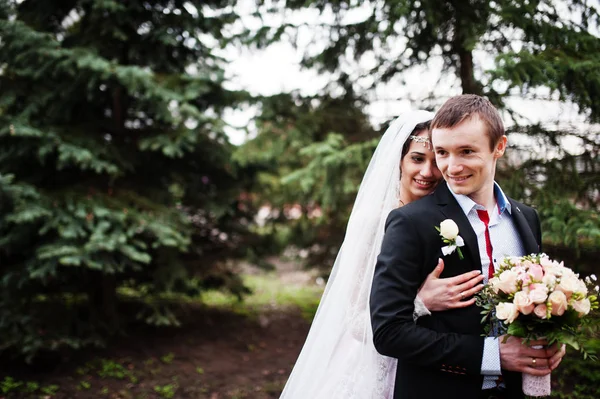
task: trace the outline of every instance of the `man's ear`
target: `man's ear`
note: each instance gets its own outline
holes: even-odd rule
[[[495,146],[494,151],[494,158],[498,158],[502,157],[506,149],[507,143],[507,136],[503,135],[498,141]]]

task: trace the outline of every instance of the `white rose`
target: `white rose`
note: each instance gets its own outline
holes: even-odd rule
[[[541,255],[539,264],[543,267],[545,268],[550,267],[552,267],[553,264],[551,260],[546,256],[542,256]]]
[[[499,275],[499,281],[495,285],[497,288],[507,294],[514,293],[517,289],[517,282],[518,274],[514,270],[510,269],[506,270]]]
[[[580,287],[579,286],[579,279],[575,275],[571,274],[564,274],[561,278],[560,283],[556,286],[556,290],[562,291],[568,298],[572,295],[572,293],[577,291]]]
[[[490,279],[489,279],[488,283],[493,292],[496,294],[498,293],[499,289],[497,284],[499,283],[499,279],[498,277],[494,277]]]
[[[454,240],[458,236],[459,230],[457,225],[454,221],[450,219],[445,219],[447,220],[442,221],[440,225],[440,233],[443,238],[450,240]]]
[[[572,306],[575,311],[579,314],[579,317],[583,317],[589,313],[591,308],[591,304],[589,299],[586,298],[578,301],[573,301]]]
[[[528,295],[528,294],[522,291],[520,291],[515,294],[513,302],[519,312],[525,315],[529,315],[534,309],[535,305],[531,300]]]
[[[544,273],[547,274],[551,274],[558,277],[562,275],[564,271],[565,267],[560,267],[559,265],[552,262],[545,264],[545,263],[541,261],[540,263],[544,269]]]
[[[517,307],[513,303],[501,302],[496,307],[496,317],[500,320],[504,320],[505,324],[509,324],[513,322],[517,318],[518,314]]]
[[[578,274],[576,274],[573,270],[563,266],[564,267],[561,267],[562,272],[562,276],[569,276],[574,278],[578,278]]]
[[[542,283],[551,288],[552,289],[553,289],[556,283],[556,276],[552,274],[548,273],[544,275],[544,276],[542,279]]]
[[[588,294],[588,289],[584,281],[583,281],[579,279],[578,282],[578,288],[574,291],[581,294],[584,296]]]

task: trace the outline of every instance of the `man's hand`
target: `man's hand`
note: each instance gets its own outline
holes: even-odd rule
[[[543,376],[548,374],[553,370],[557,368],[566,352],[565,345],[556,344],[546,347],[547,340],[530,341],[529,346],[523,344],[523,339],[510,336],[505,343],[503,343],[505,336],[499,336],[501,368],[508,370],[527,373],[532,375]],[[545,347],[540,349],[535,349],[530,346],[542,345]]]
[[[484,277],[480,271],[473,271],[449,278],[439,278],[444,268],[444,263],[441,258],[438,264],[434,270],[429,274],[419,290],[418,295],[429,311],[441,311],[470,306],[475,303],[475,299],[474,295],[483,288],[482,281]]]

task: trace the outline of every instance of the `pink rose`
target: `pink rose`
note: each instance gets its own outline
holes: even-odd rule
[[[564,292],[560,291],[555,291],[550,294],[548,299],[551,305],[551,314],[557,316],[563,315],[567,308],[567,298]]]
[[[528,294],[522,291],[520,291],[515,294],[513,302],[519,312],[525,315],[529,315],[534,309],[535,305],[531,300]]]
[[[507,294],[515,293],[517,289],[517,278],[518,276],[516,272],[510,269],[504,271],[498,276],[499,280],[496,285],[498,288],[500,290]]]
[[[544,304],[538,304],[534,309],[534,313],[538,318],[545,319],[547,318],[547,306]]]
[[[536,264],[532,264],[529,268],[529,273],[533,279],[537,282],[541,282],[544,275],[544,272],[541,266]]]
[[[522,286],[526,286],[530,284],[531,282],[531,276],[526,272],[522,272],[518,274],[518,280],[522,282]]]
[[[538,304],[545,303],[548,297],[548,289],[546,285],[540,283],[536,283],[529,286],[529,298],[533,304]]]
[[[496,317],[500,320],[504,320],[505,324],[509,324],[513,322],[517,317],[519,313],[516,307],[513,303],[505,302],[500,302],[496,307]]]
[[[591,308],[591,304],[589,299],[586,298],[578,301],[573,301],[572,304],[573,309],[578,313],[579,317],[583,317],[589,313]]]

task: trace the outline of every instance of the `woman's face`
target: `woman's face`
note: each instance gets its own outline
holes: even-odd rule
[[[433,192],[442,177],[440,170],[437,167],[435,161],[435,154],[428,148],[421,143],[410,140],[410,145],[407,154],[402,158],[400,167],[401,171],[400,190],[400,199],[405,204],[409,203]],[[423,130],[416,135],[419,136],[427,136],[427,130]]]

